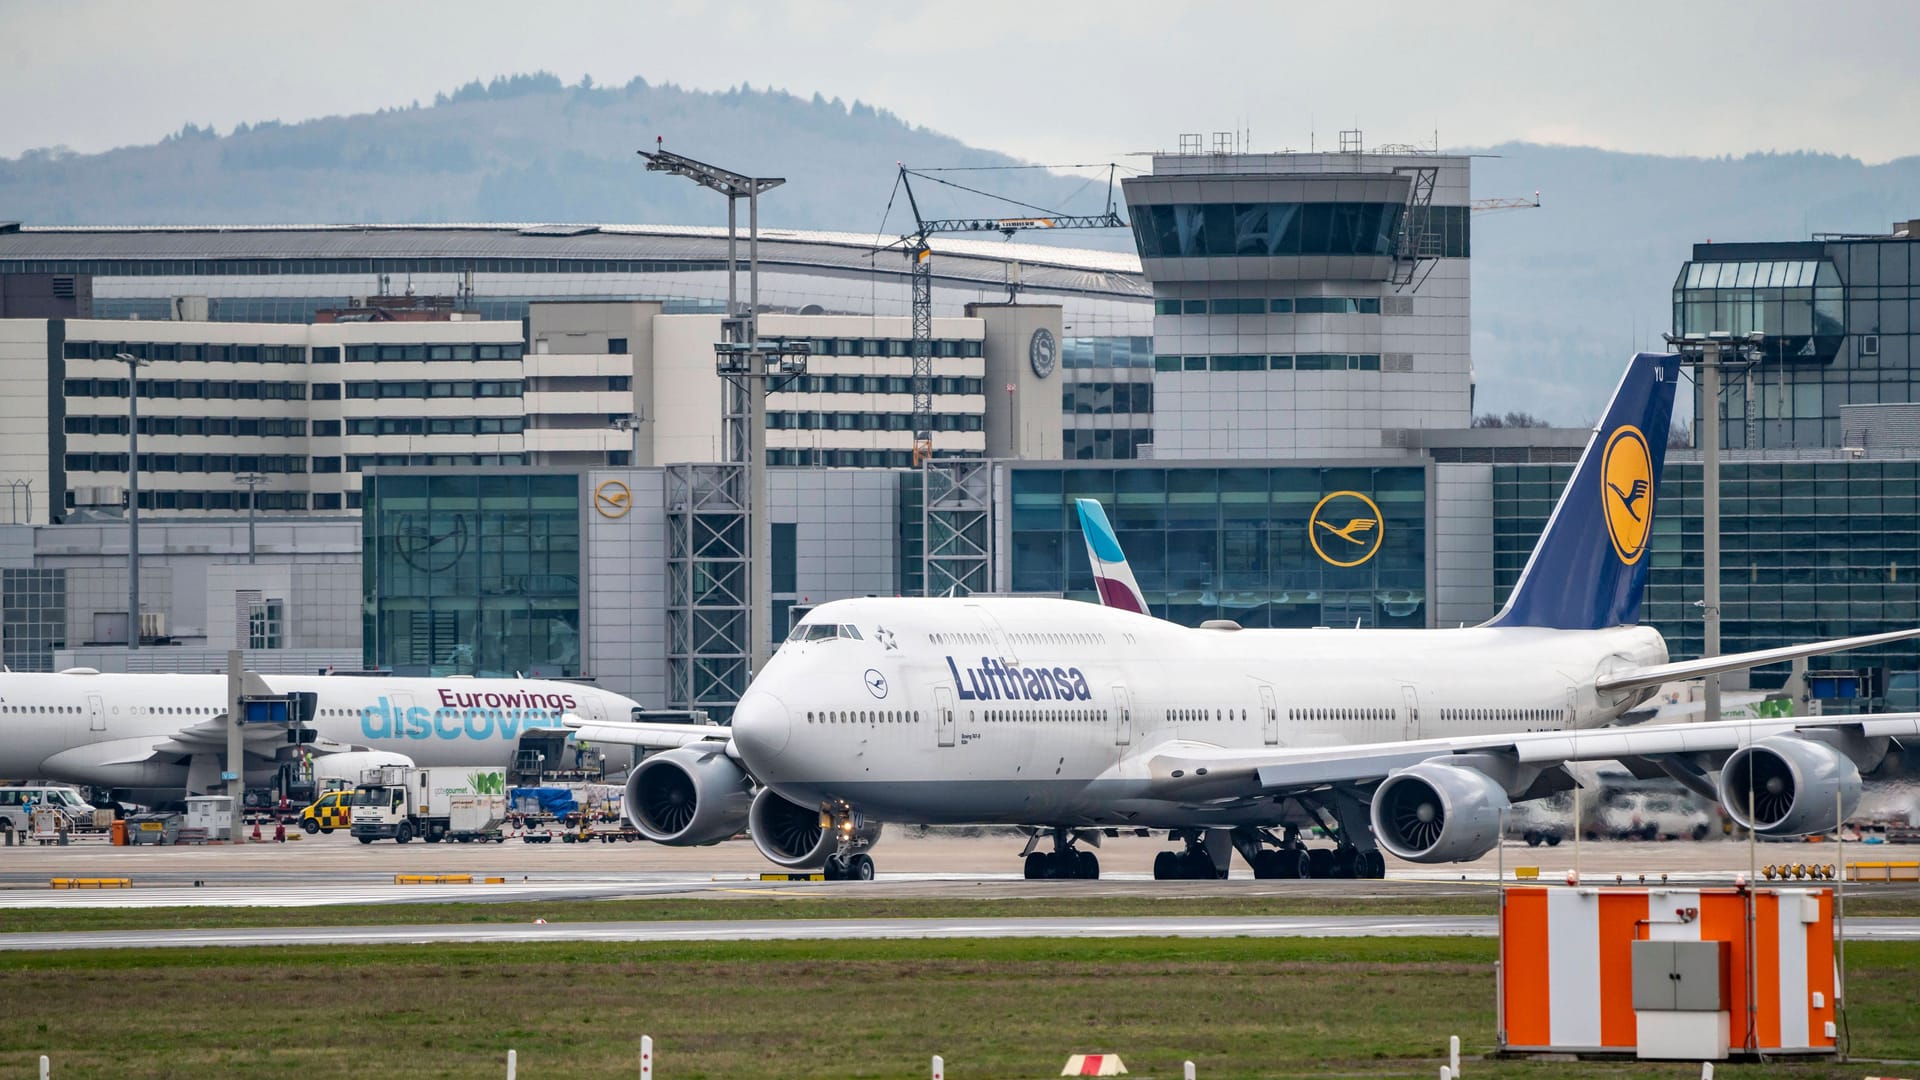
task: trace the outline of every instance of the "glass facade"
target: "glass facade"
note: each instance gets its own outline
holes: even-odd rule
[[[62,569],[7,569],[0,572],[0,625],[0,637],[7,671],[53,671],[53,651],[66,647],[66,571]]]
[[[1920,622],[1920,461],[1755,461],[1722,464],[1722,652],[1733,652],[1910,627]],[[1650,554],[1651,570],[1642,621],[1660,630],[1675,660],[1699,657],[1704,650],[1701,615],[1702,551],[1699,463],[1670,461],[1665,468]],[[1574,466],[1529,464],[1494,467],[1495,581],[1498,602],[1504,603]],[[1919,668],[1911,642],[1844,656],[1814,658],[1813,668],[1887,667],[1891,672]],[[1785,664],[1756,670],[1754,686],[1776,688],[1787,673]]]
[[[452,474],[372,474],[364,479],[363,550],[364,649],[368,666],[407,674],[574,677],[581,673],[581,478],[578,474],[464,472]]]
[[[1377,626],[1419,627],[1427,625],[1427,473],[1424,467],[1179,467],[1057,468],[1016,466],[1010,470],[1011,525],[1010,586],[1016,592],[1055,594],[1098,602],[1072,499],[1093,497],[1103,504],[1153,613],[1190,626],[1209,619],[1230,619],[1248,627]]]
[[[1230,256],[1351,255],[1392,256],[1404,207],[1402,203],[1317,202],[1309,203],[1223,203],[1140,205],[1131,207],[1138,250],[1143,258]]]

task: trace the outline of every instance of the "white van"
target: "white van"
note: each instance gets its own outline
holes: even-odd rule
[[[13,831],[24,834],[31,831],[30,813],[33,808],[53,807],[62,811],[74,829],[87,829],[92,827],[95,808],[83,800],[75,787],[62,784],[23,784],[0,787],[0,831]]]

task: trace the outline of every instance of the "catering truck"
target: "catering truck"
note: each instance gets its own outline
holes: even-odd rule
[[[366,770],[352,796],[350,833],[363,844],[387,838],[405,844],[418,837],[431,844],[447,838],[462,841],[496,838],[505,817],[505,796],[499,793],[503,778],[501,770],[479,770],[457,767],[415,767],[387,766]]]

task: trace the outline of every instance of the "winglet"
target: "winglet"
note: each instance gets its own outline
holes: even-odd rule
[[[1590,629],[1636,623],[1639,615],[1650,560],[1646,556],[1653,534],[1653,521],[1678,377],[1678,356],[1642,353],[1632,358],[1612,400],[1578,464],[1505,607],[1487,625]]]
[[[1149,615],[1146,603],[1113,530],[1099,502],[1092,499],[1076,499],[1075,503],[1087,547],[1092,570],[1103,606]]]

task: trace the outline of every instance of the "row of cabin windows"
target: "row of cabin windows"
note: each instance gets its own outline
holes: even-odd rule
[[[929,635],[930,642],[936,645],[968,645],[989,646],[993,644],[990,635],[983,633],[975,633],[957,632],[955,633],[938,633]]]
[[[807,723],[882,723],[893,724],[922,722],[919,710],[834,710],[807,713]]]
[[[1170,709],[1165,712],[1169,723],[1244,722],[1249,718],[1246,709],[1235,710],[1231,709]]]
[[[1289,720],[1307,722],[1388,722],[1399,718],[1399,711],[1391,708],[1289,708]]]
[[[988,710],[981,714],[981,719],[990,723],[1091,723],[1104,722],[1112,717],[1108,709],[1083,707],[1079,708]]]
[[[1441,722],[1501,722],[1511,724],[1550,724],[1565,720],[1565,710],[1540,708],[1522,709],[1486,707],[1458,708],[1443,708],[1439,710]]]
[[[1036,634],[1010,634],[1010,641],[1015,644],[1056,645],[1105,645],[1104,635],[1093,633],[1040,633]]]
[[[0,713],[15,714],[33,713],[38,714],[54,713],[59,714],[77,714],[82,711],[78,706],[12,705],[0,706]]]

